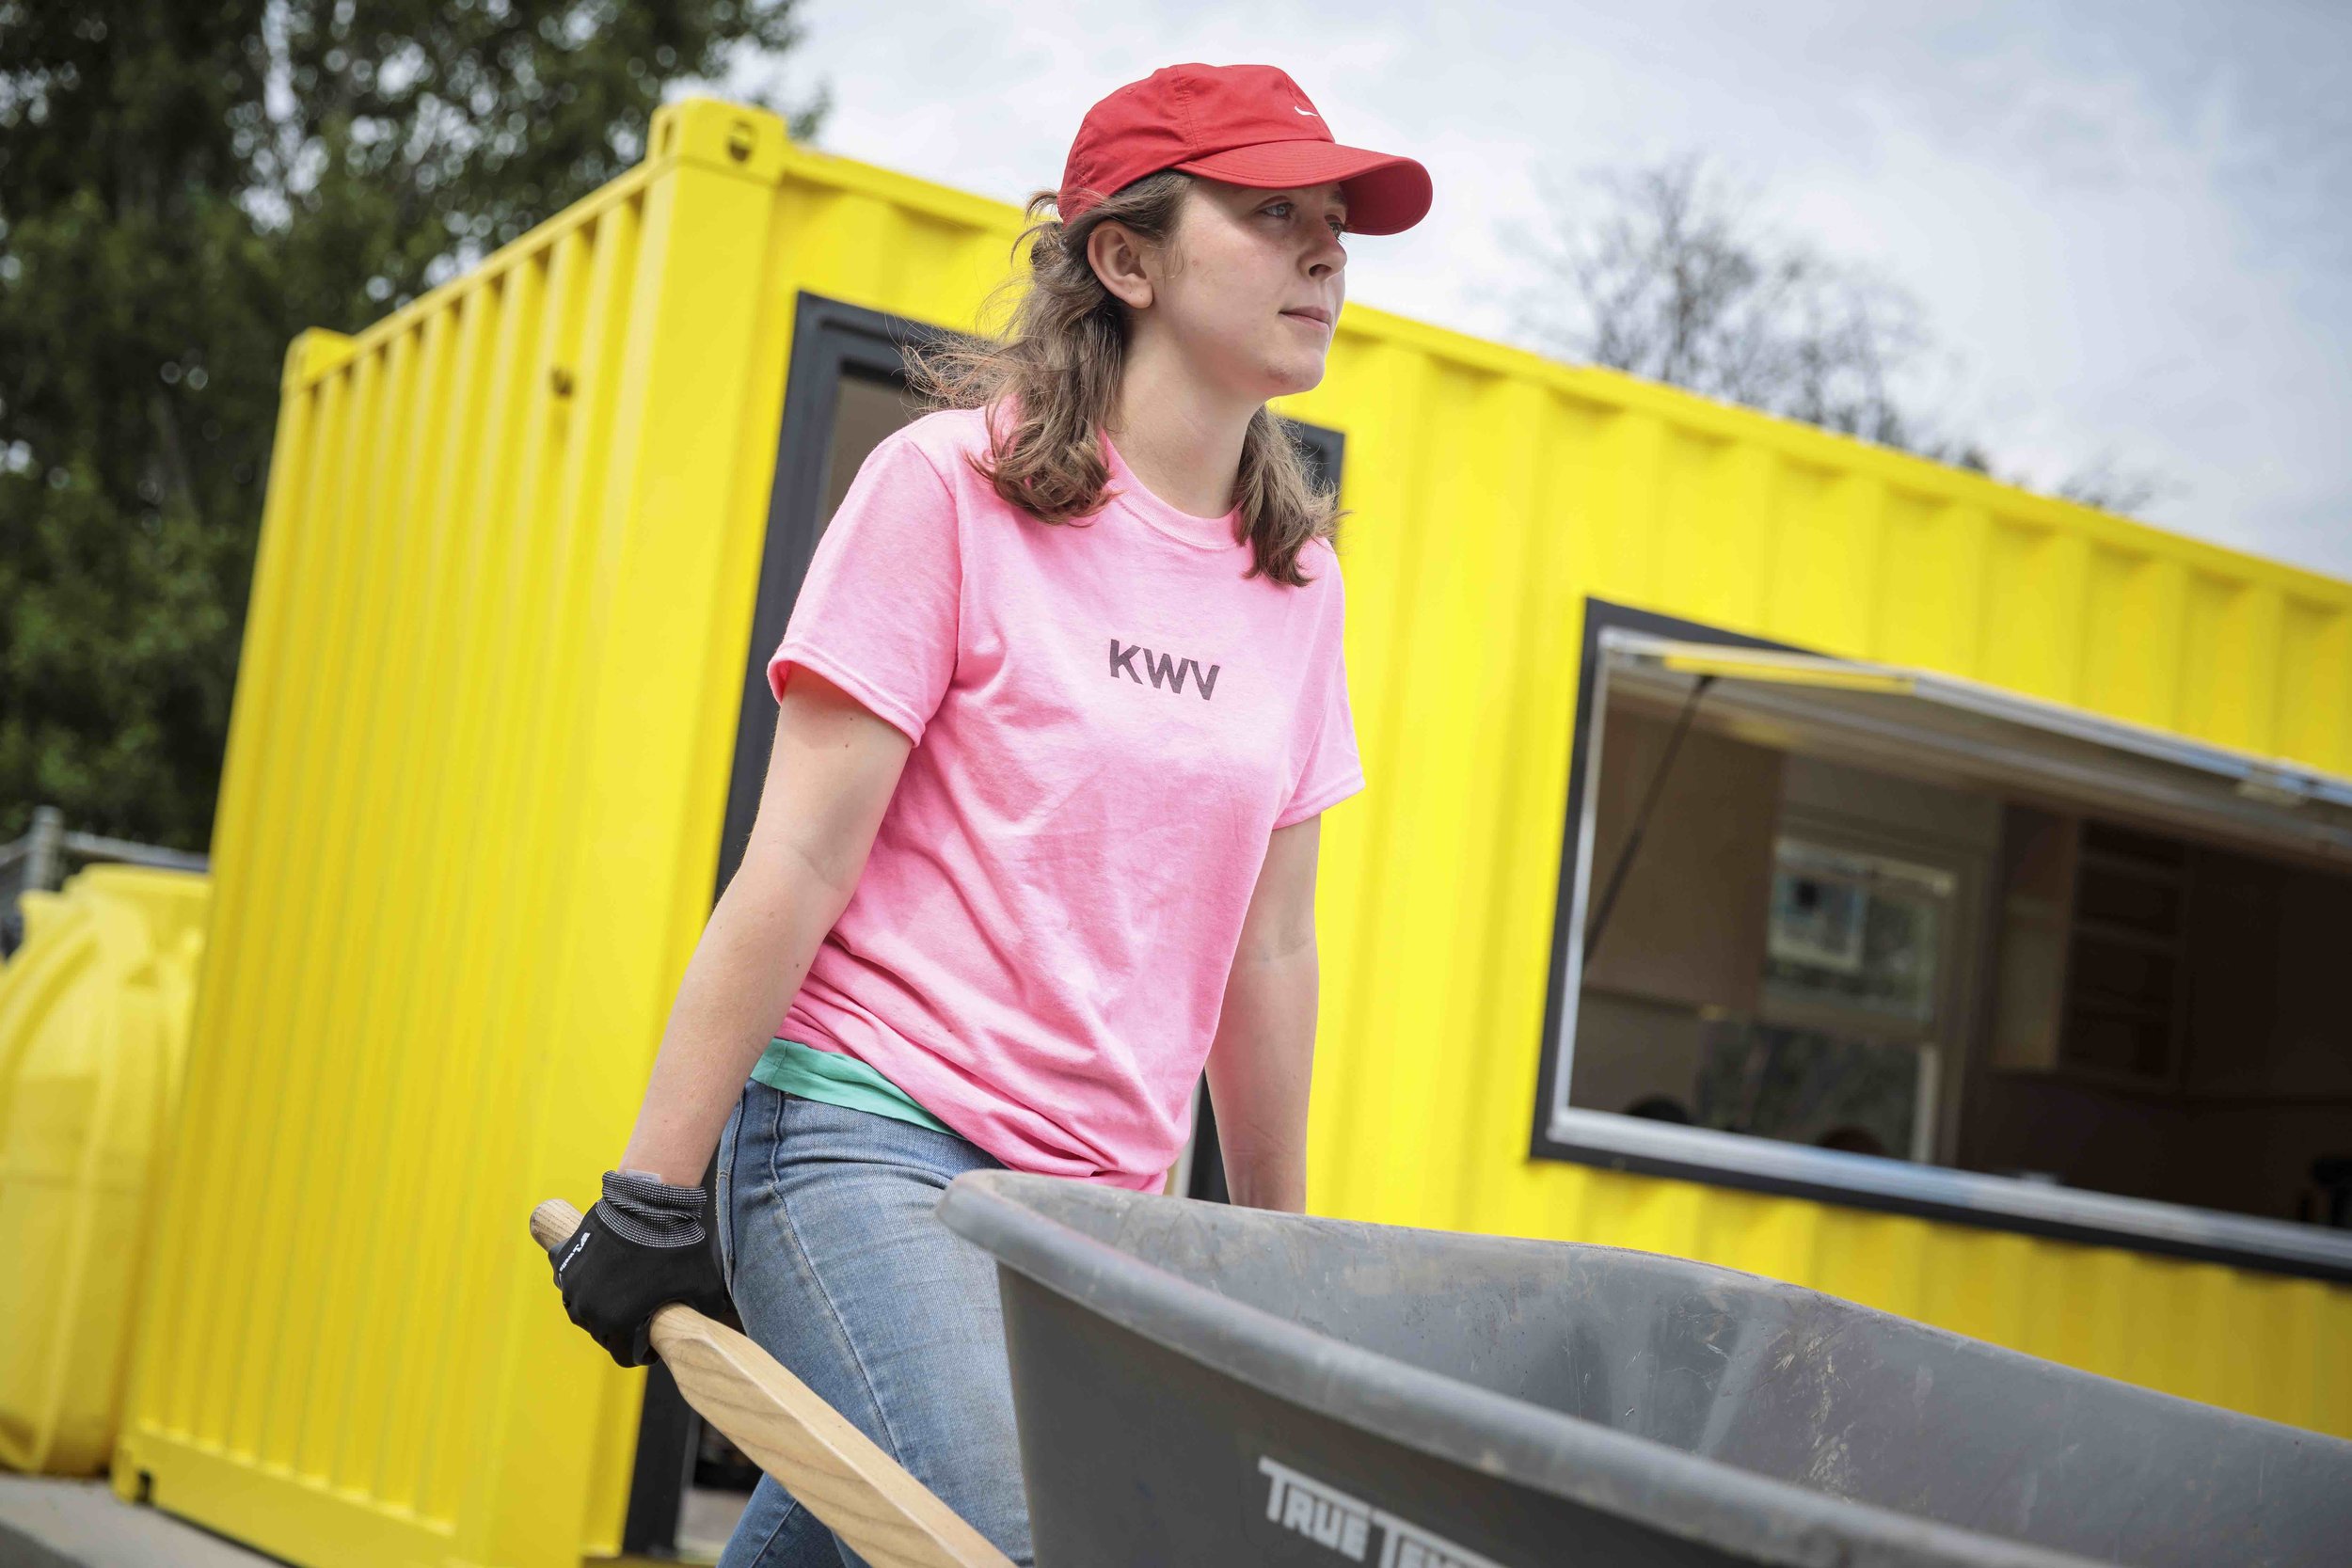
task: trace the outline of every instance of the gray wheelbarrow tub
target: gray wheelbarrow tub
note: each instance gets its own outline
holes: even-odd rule
[[[2099,1377],[1761,1276],[1648,1253],[1308,1218],[1118,1191],[1101,1185],[993,1170],[959,1177],[940,1202],[943,1222],[998,1258],[1024,1463],[1041,1568],[1167,1562],[1740,1563],[1933,1565],[2340,1565],[2352,1561],[2352,1444]]]

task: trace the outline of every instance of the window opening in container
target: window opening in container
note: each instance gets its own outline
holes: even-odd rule
[[[1944,677],[1815,657],[1701,626],[1590,601],[1534,1153],[2067,1234],[2137,1233],[2160,1249],[2269,1258],[2352,1276],[2352,1237],[2318,1241],[2352,1209],[2352,1018],[2340,959],[2352,932],[2352,783]]]

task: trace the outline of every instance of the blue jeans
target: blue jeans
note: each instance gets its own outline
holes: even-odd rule
[[[948,1231],[933,1217],[933,1204],[955,1175],[1001,1164],[961,1137],[747,1083],[718,1146],[716,1195],[722,1265],[747,1334],[1018,1564],[1033,1561],[993,1258]],[[866,1563],[771,1477],[763,1475],[719,1560],[719,1568],[863,1568]]]

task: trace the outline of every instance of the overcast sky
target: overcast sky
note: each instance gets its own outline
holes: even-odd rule
[[[1518,340],[1509,299],[1530,277],[1532,240],[1548,223],[1541,176],[1702,151],[1757,194],[1759,209],[1831,253],[1875,265],[1920,298],[1946,351],[1935,415],[1979,436],[2000,469],[2057,479],[2102,460],[2162,476],[2169,489],[2144,513],[2161,525],[2352,578],[2352,3],[2095,3],[1731,4],[1330,0],[807,0],[803,49],[744,73],[795,103],[826,79],[836,102],[819,147],[1010,201],[1057,182],[1072,134],[1093,101],[1166,63],[1278,64],[1302,87],[1341,142],[1414,155],[1433,172],[1433,212],[1408,233],[1351,239],[1348,298],[1495,339]]]

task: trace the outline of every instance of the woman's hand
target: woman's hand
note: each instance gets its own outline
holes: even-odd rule
[[[705,1188],[671,1185],[644,1171],[622,1170],[604,1173],[601,1196],[570,1238],[548,1254],[567,1315],[624,1367],[644,1366],[650,1358],[650,1322],[658,1307],[679,1301],[723,1322],[735,1316],[715,1244],[716,1215],[713,1201]]]

